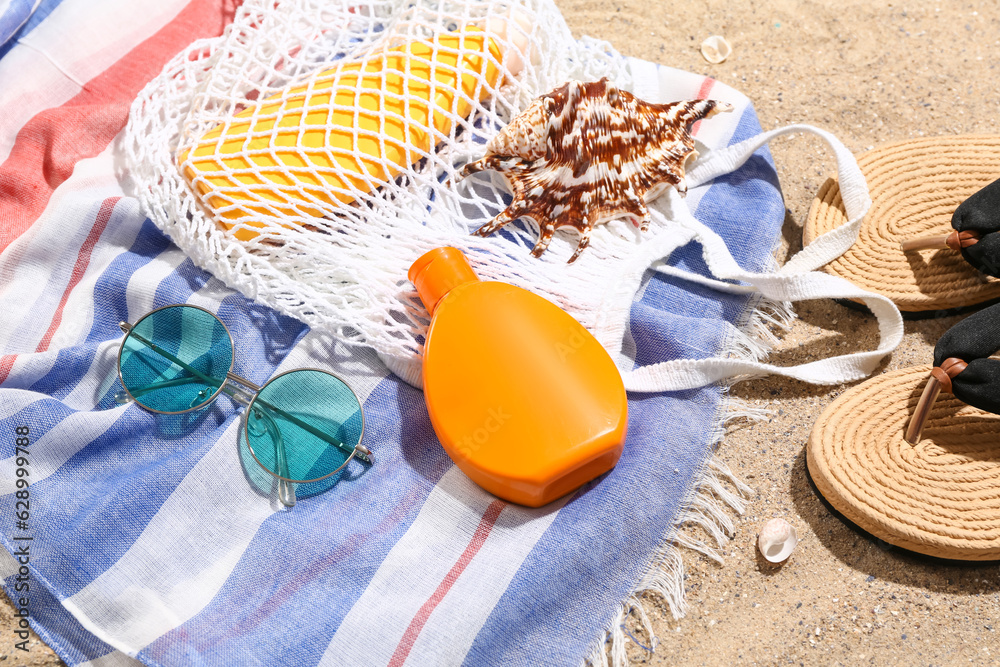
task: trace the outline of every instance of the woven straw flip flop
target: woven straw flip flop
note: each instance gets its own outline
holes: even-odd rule
[[[918,367],[886,373],[847,390],[823,412],[813,429],[807,447],[807,468],[820,494],[844,517],[887,543],[939,558],[982,561],[1000,559],[1000,414],[1000,360],[988,358],[1000,348],[1000,303],[973,315],[951,328],[936,344],[934,368]]]
[[[1000,178],[1000,136],[967,135],[961,136],[916,139],[881,146],[858,157],[858,163],[867,180],[874,203],[863,221],[856,244],[843,255],[825,266],[823,271],[846,278],[860,287],[889,297],[903,312],[917,317],[939,315],[1000,299],[1000,279],[991,276],[1000,274],[1000,255],[985,250],[1000,250],[1000,237],[980,247],[978,254],[967,249],[979,240],[979,234],[954,235],[950,248],[945,246],[945,237],[954,231],[952,217],[959,205]],[[827,179],[815,198],[803,230],[804,245],[847,221],[836,179]],[[932,248],[902,249],[902,242],[933,238]],[[955,218],[959,227],[984,231],[982,219],[963,222],[961,214]],[[987,225],[989,231],[1000,229],[1000,209]]]

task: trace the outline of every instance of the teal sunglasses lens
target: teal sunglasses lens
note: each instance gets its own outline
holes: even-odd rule
[[[309,369],[293,371],[277,376],[263,386],[247,410],[246,435],[251,452],[260,465],[274,475],[295,482],[303,483],[317,481],[334,473],[344,465],[362,439],[364,426],[361,405],[352,390],[339,378],[323,371]]]
[[[221,389],[233,362],[233,346],[228,331],[212,313],[195,307],[179,305],[164,308],[151,312],[134,325],[123,343],[119,358],[119,370],[123,386],[135,401],[148,409],[163,413],[179,413],[197,409],[209,403]]]

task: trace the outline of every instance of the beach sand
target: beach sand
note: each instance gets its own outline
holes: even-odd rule
[[[730,427],[717,455],[754,489],[746,515],[735,519],[735,536],[723,546],[724,566],[691,551],[685,555],[688,616],[676,621],[655,595],[642,598],[660,640],[653,654],[640,647],[650,641],[632,619],[626,626],[637,639],[628,643],[631,662],[652,665],[1000,665],[1000,565],[959,565],[930,560],[888,546],[855,529],[830,512],[811,487],[806,473],[804,447],[814,420],[845,387],[816,387],[792,380],[758,379],[735,385],[732,395],[773,413],[764,423],[737,422]],[[620,53],[713,77],[745,93],[754,104],[764,130],[802,121],[832,131],[857,155],[879,144],[913,137],[999,132],[1000,76],[996,66],[1000,43],[1000,13],[995,2],[898,2],[843,0],[836,2],[769,2],[618,0],[556,0],[575,35],[588,35],[609,41]],[[798,319],[789,332],[777,332],[781,340],[771,358],[774,363],[789,364],[877,346],[875,319],[827,300],[796,304]],[[819,139],[801,136],[780,138],[771,144],[788,210],[779,261],[801,248],[801,227],[817,189],[834,170],[833,157]],[[930,362],[934,342],[958,317],[907,322],[904,342],[877,372]],[[791,559],[779,568],[759,558],[754,544],[758,531],[771,517],[783,517],[796,527],[800,541]],[[35,637],[27,657],[15,650],[10,604],[0,607],[0,665],[53,665],[62,663]],[[725,64],[709,65],[698,51],[703,38],[717,34],[727,37],[734,51]]]
[[[806,474],[805,445],[816,417],[845,387],[816,387],[792,380],[769,378],[737,383],[731,394],[773,413],[765,423],[736,422],[729,430],[717,454],[754,492],[747,513],[736,521],[735,536],[723,548],[724,566],[699,555],[685,556],[688,614],[678,622],[653,595],[644,598],[660,643],[651,655],[630,641],[629,656],[635,662],[652,665],[1000,665],[1000,567],[996,564],[955,564],[926,558],[891,547],[854,528],[835,516],[817,495]],[[713,77],[750,97],[765,130],[803,122],[831,131],[856,155],[879,144],[926,136],[997,133],[1000,114],[1000,14],[996,3],[880,2],[849,0],[834,3],[781,1],[742,3],[719,0],[661,3],[638,0],[556,0],[575,36],[588,35],[609,41],[620,53]],[[777,332],[781,340],[770,360],[781,366],[877,346],[878,334],[874,318],[829,301],[796,303],[797,320],[789,332]],[[797,134],[771,143],[787,210],[780,261],[801,248],[801,229],[817,189],[835,171],[833,155],[818,138]],[[932,362],[933,344],[959,317],[906,322],[905,340],[877,372]],[[783,517],[798,530],[799,544],[788,562],[779,567],[768,564],[755,550],[756,533],[771,517]],[[703,60],[698,47],[707,36],[724,35],[734,50],[725,63],[714,65]],[[648,646],[646,635],[634,636]]]

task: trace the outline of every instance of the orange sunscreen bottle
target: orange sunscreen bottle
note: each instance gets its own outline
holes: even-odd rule
[[[496,41],[475,25],[423,41],[411,41],[370,56],[366,61],[345,61],[322,73],[307,86],[294,87],[250,105],[231,120],[211,130],[177,158],[183,174],[227,230],[227,219],[255,227],[265,226],[253,220],[259,215],[324,216],[322,211],[310,202],[332,205],[351,202],[397,176],[452,130],[453,118],[469,116],[473,100],[486,98],[501,77],[501,50]],[[505,67],[512,76],[524,66],[519,49],[526,40],[519,31],[511,35],[519,47],[510,53]],[[511,21],[516,21],[526,33],[522,14],[509,18],[490,18],[488,27],[494,34],[505,35]],[[234,236],[248,241],[259,235],[253,228],[239,228]]]
[[[426,336],[422,370],[425,398],[433,427],[449,457],[477,484],[502,499],[533,507],[547,504],[613,468],[622,453],[627,424],[627,399],[621,375],[607,352],[581,324],[551,302],[528,291],[506,283],[480,281],[460,250],[445,246],[426,253],[411,266],[408,275],[433,318]]]

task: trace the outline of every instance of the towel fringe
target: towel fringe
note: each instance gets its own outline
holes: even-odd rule
[[[610,625],[594,643],[584,663],[593,667],[629,667],[627,645],[630,640],[644,650],[652,652],[658,642],[645,606],[654,595],[663,602],[675,620],[685,617],[687,610],[684,588],[684,552],[679,547],[698,553],[720,564],[725,564],[719,549],[736,534],[733,515],[743,515],[753,488],[742,482],[714,453],[708,459],[667,539],[655,555],[630,596],[616,609]],[[765,359],[778,341],[773,329],[788,330],[796,317],[790,303],[761,299],[748,313],[722,351],[722,356],[759,361]],[[712,447],[716,449],[733,421],[765,421],[771,415],[767,409],[730,395],[729,388],[745,377],[732,380],[723,387],[723,397],[712,433]],[[687,526],[699,526],[707,533],[708,539],[693,536]],[[649,641],[648,647],[633,635],[629,627],[642,632]]]
[[[781,302],[762,299],[757,307],[750,309],[748,318],[736,326],[721,355],[743,360],[762,361],[768,357],[771,350],[780,342],[773,329],[788,331],[796,318],[790,302]]]

